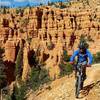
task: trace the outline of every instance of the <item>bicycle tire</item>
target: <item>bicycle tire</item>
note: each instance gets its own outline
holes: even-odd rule
[[[77,76],[76,85],[76,90],[75,95],[77,99],[79,97],[79,93],[81,92],[79,92],[81,88],[81,76],[79,76],[78,78]]]
[[[78,77],[76,80],[75,88],[76,86],[75,91],[75,97],[78,98]]]

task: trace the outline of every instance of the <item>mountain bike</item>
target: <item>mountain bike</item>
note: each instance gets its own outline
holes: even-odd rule
[[[76,86],[75,95],[77,99],[79,96],[79,92],[80,94],[81,87],[83,87],[84,80],[83,79],[83,67],[86,65],[83,63],[78,63],[77,66],[77,70],[76,81],[75,88]]]

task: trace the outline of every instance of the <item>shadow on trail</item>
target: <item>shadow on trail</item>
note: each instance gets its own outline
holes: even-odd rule
[[[81,92],[83,96],[81,97],[80,98],[80,99],[83,98],[88,95],[91,89],[99,83],[100,83],[100,80],[98,80],[98,81],[89,85],[85,86]]]

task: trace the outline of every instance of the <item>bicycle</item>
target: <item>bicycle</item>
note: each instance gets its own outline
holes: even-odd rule
[[[80,94],[81,87],[83,87],[84,80],[83,79],[83,71],[84,63],[78,63],[77,66],[77,70],[76,81],[75,88],[76,86],[75,95],[77,99],[79,96],[79,92]]]

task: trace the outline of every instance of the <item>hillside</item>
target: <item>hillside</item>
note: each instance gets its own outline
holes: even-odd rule
[[[55,81],[50,85],[51,89],[50,91],[47,87],[47,90],[46,88],[40,91],[38,91],[34,96],[32,93],[30,94],[28,99],[26,100],[79,100],[77,99],[75,99],[75,94],[74,96],[75,88],[74,86],[75,80],[73,73],[69,78],[67,76],[60,79],[55,80]],[[88,76],[85,82],[83,92],[82,90],[79,98],[79,99],[80,100],[99,100],[100,98],[100,64],[95,64],[97,65],[93,65],[91,68],[87,68],[87,76]]]

